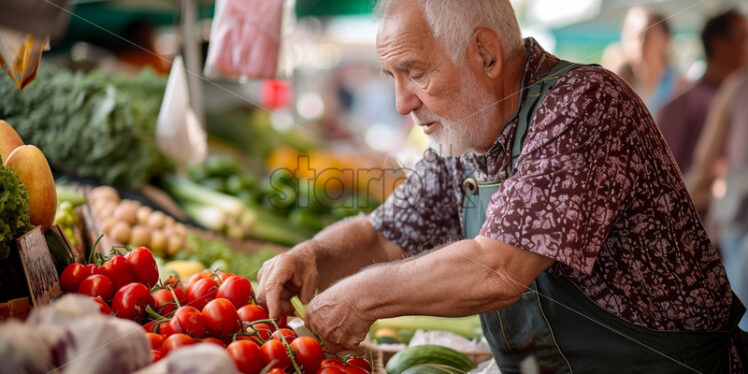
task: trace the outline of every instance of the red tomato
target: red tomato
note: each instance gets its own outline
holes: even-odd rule
[[[127,284],[134,282],[134,278],[128,262],[124,257],[119,255],[114,257],[99,268],[98,274],[104,275],[110,278],[116,291],[117,290]]]
[[[171,321],[172,320],[165,320],[163,321],[158,321],[154,327],[155,331],[154,332],[168,337],[169,336],[178,332],[172,328]]]
[[[182,333],[187,334],[195,338],[202,338],[205,334],[205,318],[199,310],[191,306],[184,306],[176,311],[169,323],[169,327],[173,333]]]
[[[177,309],[172,292],[168,289],[160,289],[152,294],[156,307],[156,311],[160,314],[164,316],[169,316],[173,311]],[[173,290],[181,304],[185,297],[183,290],[177,288]]]
[[[327,367],[331,367],[336,368],[342,371],[346,374],[369,374],[368,372],[361,368],[357,366],[347,365],[346,364],[330,363]]]
[[[220,340],[214,337],[210,337],[203,339],[202,342],[211,343],[215,344],[223,348],[226,348],[226,345]]]
[[[185,291],[186,291],[199,280],[202,279],[211,277],[214,273],[213,270],[209,269],[205,269],[205,270],[199,272],[192,275],[188,280],[185,287]]]
[[[256,331],[263,341],[269,340],[272,332],[273,332],[273,328],[272,325],[265,323],[257,323],[248,328],[248,332],[251,332]]]
[[[140,321],[146,316],[146,307],[149,306],[154,309],[155,304],[148,287],[140,283],[133,282],[124,286],[117,291],[112,301],[112,309],[117,317],[136,321]]]
[[[277,368],[274,368],[267,372],[266,374],[285,374],[285,371],[282,370]]]
[[[351,357],[346,360],[346,363],[351,366],[355,366],[360,368],[366,371],[367,372],[371,372],[372,368],[371,369],[371,364],[365,359],[362,357]]]
[[[91,275],[93,275],[98,274],[99,270],[99,267],[95,264],[88,264],[90,265],[86,265],[85,267],[90,274]]]
[[[250,341],[255,343],[259,346],[260,346],[265,343],[262,339],[256,336],[240,335],[236,337],[236,341],[241,340]]]
[[[212,278],[204,278],[197,281],[188,289],[186,294],[189,305],[201,310],[208,302],[216,298],[218,287],[217,282]]]
[[[65,268],[60,276],[60,285],[63,291],[68,292],[77,292],[81,282],[87,277],[92,274],[83,264],[74,263],[69,265]]]
[[[162,359],[165,355],[161,350],[157,349],[151,349],[152,355],[152,363],[158,362],[158,361]]]
[[[285,347],[283,343],[279,341],[270,339],[261,346],[261,350],[264,357],[267,363],[271,365],[272,368],[278,368],[284,370],[291,366],[291,361],[288,355]]]
[[[324,357],[324,353],[318,341],[310,337],[303,336],[295,339],[290,344],[296,353],[296,362],[301,365],[305,374],[315,374],[319,368]]]
[[[325,358],[321,363],[322,368],[328,364],[335,363],[342,364],[342,360],[340,358],[336,357],[331,357],[329,358]]]
[[[99,309],[102,314],[107,315],[111,314],[111,309],[110,307],[105,301],[98,297],[96,297],[92,300],[95,301],[98,305],[99,303]]]
[[[125,256],[135,279],[135,281],[142,283],[149,287],[153,287],[158,282],[159,274],[156,262],[150,250],[144,247],[140,247],[133,250]]]
[[[237,309],[248,304],[253,294],[252,286],[249,280],[243,277],[234,275],[223,280],[218,290],[216,297],[228,299]]]
[[[235,276],[235,274],[225,272],[221,272],[219,275],[219,279],[222,284],[228,277]]]
[[[326,366],[324,367],[323,367],[317,371],[317,374],[345,374],[345,372],[341,370],[336,367],[330,366]]]
[[[244,374],[259,374],[267,364],[259,346],[253,342],[245,340],[239,340],[229,344],[226,350],[234,361],[239,371]]]
[[[155,324],[159,321],[151,321],[143,325],[144,330],[148,333],[156,333],[158,332],[154,332],[154,328]]]
[[[253,322],[258,320],[269,319],[268,314],[266,310],[260,306],[251,304],[240,307],[237,311],[238,316],[242,322]]]
[[[95,297],[99,297],[105,300],[111,300],[114,290],[112,282],[107,276],[95,274],[97,275],[91,275],[85,278],[80,284],[78,291],[79,293]]]
[[[211,301],[204,307],[202,311],[206,324],[206,329],[209,334],[215,336],[227,336],[241,331],[241,325],[234,306],[228,299],[218,298]]]
[[[156,349],[156,350],[161,348],[166,338],[162,335],[157,334],[153,333],[148,333],[146,334],[150,342],[151,346],[152,349]]]
[[[168,336],[164,341],[161,349],[164,355],[168,355],[171,351],[177,348],[184,346],[195,344],[194,339],[187,335],[179,333]]]
[[[297,336],[295,332],[293,330],[286,328],[280,328],[282,329],[276,331],[272,333],[272,337],[274,340],[281,341],[280,336],[282,334],[286,341],[288,343],[292,342]]]

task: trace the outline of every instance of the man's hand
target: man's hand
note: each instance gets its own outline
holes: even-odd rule
[[[324,340],[324,349],[329,352],[338,352],[344,350],[355,350],[365,338],[371,326],[376,319],[368,315],[362,310],[361,303],[357,303],[363,298],[372,297],[373,293],[368,293],[356,286],[357,276],[347,278],[325,291],[317,295],[307,307],[305,324],[308,328]]]
[[[270,318],[278,318],[285,315],[293,315],[293,308],[289,299],[298,294],[302,302],[306,304],[312,299],[319,282],[319,273],[316,261],[315,247],[317,244],[312,240],[302,243],[285,253],[277,256],[265,262],[257,276],[259,284],[257,292],[257,301],[261,304],[267,306]]]

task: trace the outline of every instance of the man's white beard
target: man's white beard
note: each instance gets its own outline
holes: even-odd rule
[[[415,124],[438,122],[438,126],[427,136],[430,142],[429,147],[442,157],[458,157],[470,153],[476,153],[475,148],[486,143],[486,138],[489,134],[490,122],[495,112],[495,102],[488,91],[481,89],[470,72],[463,71],[463,80],[455,105],[468,109],[457,113],[464,113],[453,119],[447,119],[437,115],[424,107],[415,112],[411,112],[411,118]]]

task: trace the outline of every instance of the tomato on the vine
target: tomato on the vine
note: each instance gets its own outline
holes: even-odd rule
[[[267,372],[266,374],[285,374],[285,371],[277,368],[274,368]]]
[[[157,362],[162,359],[165,355],[160,349],[151,349],[152,355],[152,361],[150,362],[154,363]]]
[[[152,349],[161,349],[162,346],[166,337],[162,335],[153,333],[146,333],[147,337],[149,340]]]
[[[124,286],[117,291],[112,301],[112,309],[116,316],[121,318],[139,321],[145,317],[147,305],[154,309],[155,304],[148,288],[144,284],[134,282]]]
[[[115,291],[127,284],[134,282],[134,278],[129,264],[126,258],[120,255],[118,255],[113,257],[99,268],[98,273],[99,274],[109,277],[113,284]]]
[[[204,317],[206,329],[209,334],[215,336],[225,336],[240,332],[241,328],[240,322],[234,306],[229,300],[222,298],[218,298],[211,301],[203,308],[202,313]]]
[[[234,361],[239,371],[244,374],[259,374],[266,365],[267,364],[259,346],[253,342],[245,340],[239,340],[229,344],[226,350]]]
[[[265,342],[261,347],[262,353],[267,363],[271,365],[271,368],[278,368],[284,370],[291,366],[291,360],[287,353],[285,345],[281,341],[271,339]]]
[[[213,270],[209,269],[205,269],[205,270],[199,272],[192,275],[188,280],[185,285],[185,291],[189,290],[198,280],[206,278],[210,278],[214,273]]]
[[[91,275],[93,275],[89,269],[85,265],[74,263],[69,265],[65,268],[60,276],[60,285],[62,290],[66,292],[77,292],[81,282],[86,278]]]
[[[99,270],[99,267],[95,264],[90,264],[85,266],[86,270],[92,275],[98,274]]]
[[[209,338],[202,339],[201,342],[206,342],[215,344],[223,348],[226,348],[226,344],[225,344],[220,340],[214,337],[207,337]]]
[[[257,323],[247,328],[247,332],[256,332],[260,336],[263,341],[270,339],[273,329],[272,325],[265,323]]]
[[[365,359],[361,357],[351,357],[345,360],[348,365],[353,366],[359,367],[367,372],[371,372],[372,368],[370,363]]]
[[[106,276],[97,274],[95,275],[91,275],[85,278],[80,284],[78,289],[78,293],[95,297],[99,297],[105,300],[110,300],[114,292],[113,282]]]
[[[324,353],[318,341],[310,337],[302,336],[295,339],[290,344],[296,353],[296,360],[303,368],[304,374],[315,374],[320,367],[321,363],[324,358]]]
[[[237,311],[238,316],[242,322],[252,322],[269,318],[268,313],[264,308],[258,305],[251,304],[240,307]]]
[[[205,319],[201,312],[192,306],[184,306],[175,312],[168,325],[173,333],[182,333],[187,334],[195,338],[202,338],[205,334]]]
[[[323,367],[328,364],[335,363],[342,364],[343,360],[337,357],[329,357],[331,358],[326,358],[321,362],[321,366]]]
[[[169,352],[175,349],[183,346],[195,344],[196,343],[193,338],[185,334],[178,333],[168,336],[164,341],[161,349],[164,355],[168,355]]]
[[[234,276],[236,275],[231,273],[225,272],[221,272],[219,275],[219,279],[222,284],[228,277]]]
[[[316,374],[345,374],[345,372],[341,370],[336,367],[330,366],[324,366],[317,371]]]
[[[212,278],[204,278],[197,281],[188,289],[186,293],[188,304],[200,310],[210,301],[216,298],[218,287],[217,282]]]
[[[281,341],[280,336],[282,334],[286,341],[288,343],[292,342],[297,336],[297,335],[293,330],[286,328],[281,328],[272,333],[272,338],[275,340]]]
[[[177,309],[177,306],[174,300],[174,297],[171,290],[167,289],[160,289],[152,294],[156,307],[156,311],[163,316],[167,316]],[[186,297],[181,289],[176,288],[172,290],[176,296],[181,305],[186,301]]]
[[[147,285],[149,288],[154,286],[158,282],[159,274],[155,259],[154,259],[153,255],[149,249],[144,247],[140,247],[131,251],[125,256],[130,267],[132,274],[136,281]]]
[[[248,304],[253,294],[252,286],[248,279],[240,276],[233,275],[223,280],[218,290],[216,297],[228,299],[237,309]]]

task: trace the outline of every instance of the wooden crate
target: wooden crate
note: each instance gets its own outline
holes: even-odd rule
[[[361,344],[367,351],[367,357],[370,357],[372,364],[373,372],[378,373],[386,373],[385,366],[388,360],[398,352],[402,350],[398,345],[377,344],[367,339]],[[485,350],[487,351],[457,351],[463,354],[476,364],[489,360],[493,357],[491,351]]]

